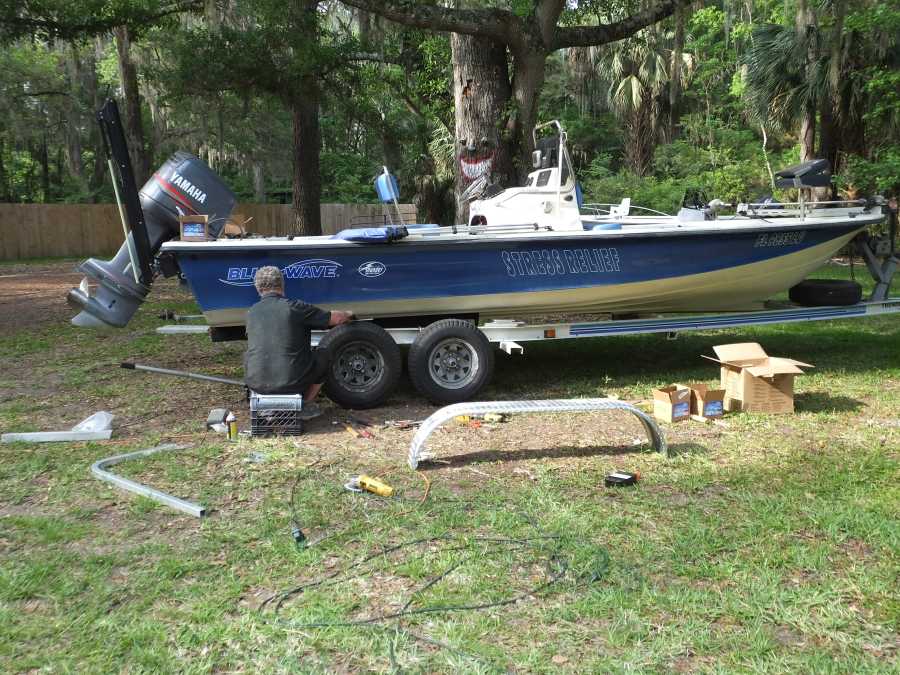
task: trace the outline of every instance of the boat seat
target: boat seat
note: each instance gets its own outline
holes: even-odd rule
[[[831,184],[830,165],[827,159],[814,159],[784,168],[776,172],[776,186],[784,188],[799,187],[807,188],[818,187],[826,187]]]

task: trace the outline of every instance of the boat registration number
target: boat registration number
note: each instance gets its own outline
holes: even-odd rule
[[[755,240],[754,247],[764,247],[783,246],[799,244],[805,239],[806,231],[802,230],[800,231],[785,232],[763,233],[759,234]]]

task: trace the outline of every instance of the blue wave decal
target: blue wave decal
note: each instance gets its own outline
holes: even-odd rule
[[[343,265],[335,261],[326,259],[310,259],[295,262],[281,268],[286,281],[296,279],[338,278]],[[219,282],[233,286],[250,287],[254,285],[254,277],[259,267],[229,267],[226,274],[226,278],[218,278]]]

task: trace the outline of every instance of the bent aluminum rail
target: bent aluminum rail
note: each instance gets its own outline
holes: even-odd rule
[[[106,468],[134,458],[144,457],[163,451],[173,451],[186,449],[187,445],[165,444],[159,446],[104,458],[94,463],[91,467],[91,472],[99,479],[112,484],[121,489],[138,494],[195,517],[203,517],[206,513],[206,508],[200,504],[184,500],[146,485],[131,480],[110,472]]]
[[[621,401],[605,398],[597,399],[570,399],[513,401],[467,402],[446,406],[438,410],[425,420],[413,438],[409,451],[408,462],[411,469],[415,470],[418,466],[420,455],[429,436],[443,423],[459,415],[482,415],[488,413],[548,413],[571,412],[589,412],[601,410],[625,410],[636,415],[643,425],[654,448],[660,452],[668,455],[668,450],[663,434],[651,416],[632,405]]]

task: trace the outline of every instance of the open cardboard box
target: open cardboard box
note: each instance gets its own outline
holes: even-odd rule
[[[815,366],[794,359],[768,356],[759,343],[737,343],[712,347],[717,358],[703,356],[720,364],[721,387],[725,389],[724,408],[733,411],[780,413],[792,413],[794,409],[793,394],[794,377],[804,372],[801,367],[811,368]]]
[[[703,383],[687,383],[676,386],[687,388],[691,390],[691,414],[710,419],[722,417],[724,413],[724,407],[725,389],[714,389]]]
[[[665,422],[675,422],[690,418],[691,398],[691,390],[680,385],[672,385],[652,390],[654,416],[658,419]]]

